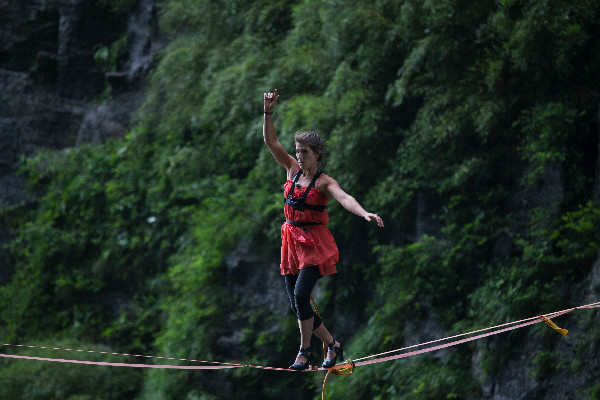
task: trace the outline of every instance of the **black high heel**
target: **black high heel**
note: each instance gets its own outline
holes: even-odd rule
[[[305,357],[306,361],[304,362],[296,362],[289,367],[289,369],[294,370],[300,371],[308,369],[312,366],[314,365],[314,357],[311,351],[310,347],[309,347],[305,349],[300,349],[298,355]]]
[[[323,364],[322,365],[323,368],[331,368],[335,366],[336,364],[336,360],[340,360],[338,361],[342,362],[344,361],[343,352],[343,348],[340,342],[339,348],[334,346],[334,345],[336,341],[337,340],[333,339],[332,343],[327,345],[329,351],[333,351],[337,354],[336,355],[333,359],[328,360],[324,360]]]

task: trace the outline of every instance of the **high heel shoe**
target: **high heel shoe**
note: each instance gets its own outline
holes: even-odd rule
[[[305,357],[306,361],[304,362],[296,362],[289,367],[289,369],[294,370],[300,371],[308,369],[312,366],[314,365],[314,357],[311,351],[310,347],[309,347],[305,349],[300,349],[298,355]]]
[[[336,360],[340,360],[338,361],[342,362],[344,361],[343,352],[343,348],[340,342],[339,348],[334,346],[336,342],[334,338],[332,342],[332,343],[327,345],[329,351],[333,351],[337,354],[336,355],[333,359],[328,360],[324,360],[323,364],[322,365],[323,368],[331,368],[335,366],[336,364]]]

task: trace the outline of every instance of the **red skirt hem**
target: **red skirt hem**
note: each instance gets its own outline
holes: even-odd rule
[[[321,275],[331,275],[337,272],[336,265],[339,260],[339,251],[331,234],[327,228],[322,225],[308,226],[303,228],[289,225],[284,223],[281,228],[282,245],[281,248],[281,262],[280,267],[282,275],[293,274],[298,274],[301,269],[307,266],[318,266]]]

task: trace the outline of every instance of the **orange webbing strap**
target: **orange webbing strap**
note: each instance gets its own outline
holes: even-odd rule
[[[325,398],[325,389],[328,377],[331,373],[335,375],[350,375],[354,372],[355,366],[354,362],[350,359],[345,361],[345,363],[341,365],[328,370],[325,376],[323,384],[322,395],[322,400],[326,399]],[[320,314],[317,307],[313,297],[311,294],[311,299],[312,305],[316,314],[321,318]],[[323,346],[324,358],[328,357],[327,356],[327,347],[324,341]]]
[[[542,320],[548,325],[560,333],[564,336],[566,336],[568,332],[568,330],[560,328],[552,321],[547,317],[543,315],[541,315]]]
[[[335,375],[350,375],[354,372],[355,366],[354,362],[351,360],[346,360],[344,364],[335,369],[329,369],[326,375],[323,383],[322,396],[322,400],[325,400],[325,389],[328,377],[331,372]]]

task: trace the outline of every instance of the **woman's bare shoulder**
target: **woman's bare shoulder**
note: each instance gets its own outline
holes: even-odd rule
[[[339,187],[339,185],[336,180],[332,177],[324,173],[322,173],[322,174],[319,178],[317,185],[317,190],[324,194],[325,194],[329,197],[331,197],[330,187]]]

